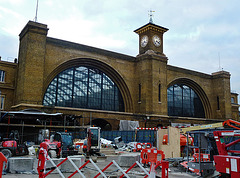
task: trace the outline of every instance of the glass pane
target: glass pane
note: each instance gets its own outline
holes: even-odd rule
[[[188,86],[181,84],[176,84],[172,86],[171,86],[167,89],[168,105],[168,115],[171,116],[175,116],[194,117],[200,117],[204,118],[205,116],[204,109],[201,101],[199,97],[194,91],[193,89],[192,89]]]
[[[59,74],[58,79],[57,97],[57,106],[64,106],[71,107],[72,103],[72,96],[73,74],[73,69],[68,69]]]
[[[95,68],[90,68],[82,66],[78,66],[80,67],[72,68],[68,69],[62,72],[57,76],[53,80],[50,84],[44,96],[43,105],[59,106],[68,107],[84,108],[97,109],[117,111],[124,111],[124,105],[122,97],[120,92],[118,88],[114,82],[105,74],[101,71]]]

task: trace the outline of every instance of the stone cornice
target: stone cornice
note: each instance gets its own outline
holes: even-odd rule
[[[168,64],[167,69],[170,70],[183,73],[193,75],[202,77],[210,79],[213,77],[211,75],[195,71],[191,70],[178,67],[169,65]]]
[[[225,78],[230,79],[231,74],[229,72],[225,71],[220,71],[212,73],[213,78]]]
[[[20,39],[21,40],[26,34],[26,33],[30,31],[36,33],[44,35],[48,36],[47,35],[47,33],[49,29],[48,30],[47,25],[31,21],[29,21],[23,29],[19,35]]]
[[[72,42],[62,40],[54,38],[47,37],[47,43],[52,44],[59,46],[70,48],[74,49],[88,52],[93,53],[97,53],[95,54],[102,55],[112,57],[118,59],[130,61],[134,61],[135,59],[136,58],[128,55],[127,55],[119,53],[106,50],[98,48],[85,45]]]
[[[165,62],[167,63],[168,59],[164,54],[158,54],[153,51],[153,50],[149,50],[147,51],[143,54],[141,54],[137,55],[136,60],[136,61],[145,60],[156,60],[160,61]]]
[[[167,31],[168,31],[168,29],[154,24],[153,23],[149,23],[135,30],[134,32],[138,34],[141,34],[145,32],[150,30],[163,33]]]
[[[17,67],[17,63],[10,62],[6,61],[0,61],[0,66],[9,67],[16,68]]]

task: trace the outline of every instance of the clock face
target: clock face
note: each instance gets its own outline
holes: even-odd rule
[[[161,40],[159,36],[155,35],[154,35],[152,39],[155,46],[158,47],[161,45]]]
[[[144,35],[141,40],[141,47],[145,47],[147,45],[148,41],[148,36]]]

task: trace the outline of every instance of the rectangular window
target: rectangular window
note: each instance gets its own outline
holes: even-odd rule
[[[5,96],[3,95],[1,95],[0,100],[1,104],[0,102],[0,109],[3,110],[4,108]]]
[[[158,87],[158,102],[161,102],[161,84],[159,84]]]
[[[234,97],[231,97],[231,103],[235,103]]]
[[[1,70],[0,71],[0,82],[4,82],[5,80],[5,71]]]
[[[217,110],[221,110],[220,109],[219,96],[217,96]]]
[[[138,102],[141,102],[141,84],[139,84],[139,97]]]

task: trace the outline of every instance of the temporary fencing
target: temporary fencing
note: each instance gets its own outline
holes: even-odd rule
[[[84,163],[81,167],[78,168],[72,160],[70,156],[69,156],[62,161],[58,164],[56,165],[48,155],[46,149],[42,148],[40,148],[39,154],[38,167],[37,169],[39,174],[39,178],[44,178],[48,176],[50,174],[56,169],[59,174],[62,178],[66,178],[65,177],[61,171],[60,172],[59,166],[66,162],[68,160],[76,170],[76,171],[71,174],[71,175],[67,177],[69,178],[73,177],[76,173],[80,173],[81,177],[85,178],[85,176],[81,171],[86,165],[90,163],[95,167],[98,172],[94,177],[95,178],[96,178],[101,175],[102,177],[107,178],[106,174],[104,173],[111,165],[115,165],[122,174],[119,178],[127,177],[125,178],[130,178],[130,177],[127,173],[136,166],[139,166],[140,168],[146,175],[144,178],[149,177],[151,178],[156,177],[156,173],[155,169],[159,166],[162,166],[162,178],[168,178],[168,172],[169,164],[168,162],[163,160],[165,156],[164,157],[164,153],[160,150],[152,149],[146,149],[142,150],[144,154],[141,154],[142,162],[143,160],[145,164],[147,161],[150,165],[150,172],[149,172],[137,161],[128,169],[125,172],[114,160],[107,165],[106,167],[101,170],[94,162],[92,159],[90,159]],[[49,160],[53,166],[53,167],[50,168],[46,168],[46,161]],[[157,160],[157,155],[161,153],[161,161]]]

